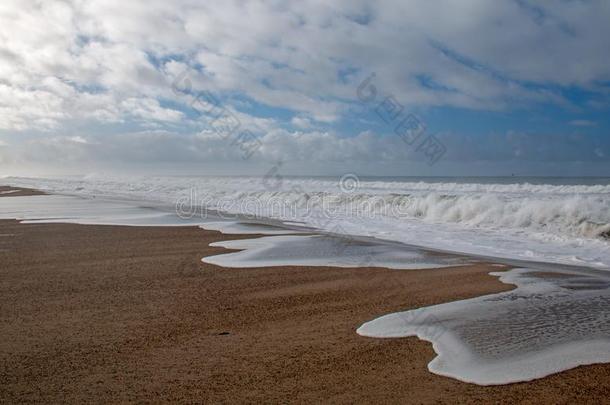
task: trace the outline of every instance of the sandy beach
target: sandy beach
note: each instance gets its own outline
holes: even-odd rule
[[[25,403],[386,404],[610,404],[610,45],[610,0],[506,1],[304,1],[236,0],[216,1],[0,0],[0,405]]]
[[[232,269],[202,263],[200,258],[226,250],[207,246],[214,241],[253,237],[222,234],[197,228],[96,226],[64,224],[25,224],[3,219],[0,223],[0,357],[0,402],[157,402],[161,401],[242,403],[247,402],[329,402],[440,403],[495,402],[551,403],[602,402],[610,396],[610,364],[581,367],[532,382],[490,387],[468,384],[429,373],[426,364],[435,356],[430,343],[415,338],[377,339],[361,337],[354,332],[362,323],[382,314],[512,289],[487,273],[499,268],[483,265],[431,270],[400,271],[377,268],[287,267]]]

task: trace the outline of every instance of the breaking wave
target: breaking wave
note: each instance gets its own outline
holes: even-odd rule
[[[409,181],[384,180],[362,181],[348,193],[341,189],[337,179],[319,178],[189,177],[155,177],[123,178],[93,175],[83,178],[42,179],[36,178],[6,178],[7,182],[17,185],[34,187],[61,193],[129,198],[161,202],[172,206],[177,202],[189,209],[207,209],[293,221],[324,229],[339,226],[340,233],[361,234],[432,246],[447,245],[453,250],[473,252],[482,245],[495,245],[500,253],[521,257],[541,254],[545,260],[545,247],[553,247],[551,257],[562,252],[574,262],[610,266],[610,181],[594,184],[532,184],[527,182],[499,183]],[[544,242],[537,245],[530,249],[528,241]],[[517,248],[521,252],[503,251]],[[483,253],[491,253],[494,249],[488,248]]]

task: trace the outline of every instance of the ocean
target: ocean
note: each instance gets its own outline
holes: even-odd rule
[[[288,226],[308,227],[335,234],[377,238],[443,251],[502,258],[574,265],[610,270],[610,177],[371,177],[352,174],[324,177],[292,177],[272,173],[263,177],[235,176],[118,176],[95,175],[47,178],[5,177],[2,182],[15,186],[30,187],[62,194],[130,200],[157,205],[167,210],[176,210],[182,218],[204,217],[213,211],[226,219],[250,218],[279,220]]]

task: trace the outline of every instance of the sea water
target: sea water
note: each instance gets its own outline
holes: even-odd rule
[[[414,178],[406,177],[366,178],[349,177],[350,182],[342,182],[342,177],[291,178],[241,177],[113,177],[92,175],[81,177],[59,178],[6,178],[2,181],[12,185],[33,187],[49,191],[91,197],[107,197],[146,201],[164,205],[169,209],[177,209],[185,220],[220,212],[232,219],[231,215],[246,215],[252,218],[271,218],[285,223],[340,234],[371,237],[447,251],[495,257],[578,265],[610,270],[610,178],[537,178],[499,177],[457,178]]]

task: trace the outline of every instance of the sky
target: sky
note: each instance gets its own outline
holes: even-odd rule
[[[470,175],[610,176],[610,2],[603,0],[496,1],[482,0],[363,1],[357,0],[245,1],[4,0],[0,2],[0,175],[83,174],[107,172],[165,174],[263,174],[278,166],[288,175],[333,175],[348,171],[364,175],[421,176]]]

